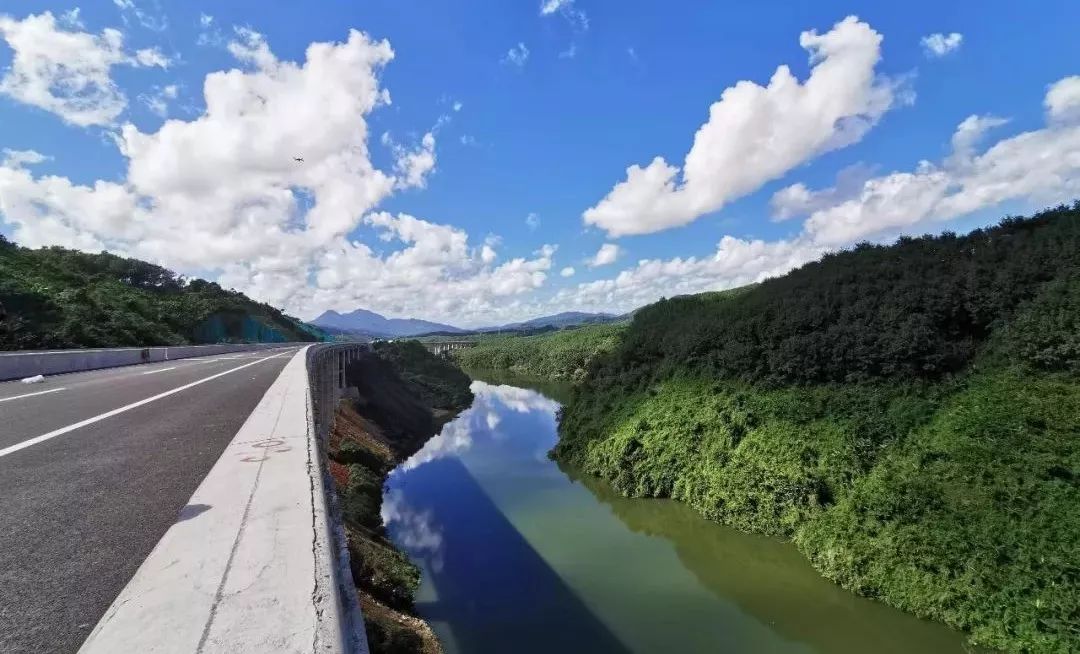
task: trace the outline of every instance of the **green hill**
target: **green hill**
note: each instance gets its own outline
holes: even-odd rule
[[[517,373],[556,379],[580,379],[597,356],[614,348],[620,335],[625,327],[625,323],[587,325],[575,328],[524,336],[479,336],[476,346],[451,352],[459,364],[466,368],[493,370],[508,370]]]
[[[269,306],[201,279],[187,280],[160,266],[105,253],[92,254],[55,247],[33,250],[13,245],[0,236],[0,315],[0,350],[55,348],[171,345],[226,342],[286,342],[322,340],[320,331]]]
[[[856,592],[970,632],[974,643],[1017,652],[1080,652],[1080,207],[1077,203],[960,236],[905,238],[890,246],[864,244],[738,292],[673,298],[639,310],[612,351],[596,360],[564,409],[554,456],[581,471],[607,478],[624,495],[678,498],[710,518],[747,530],[791,538],[821,573]]]

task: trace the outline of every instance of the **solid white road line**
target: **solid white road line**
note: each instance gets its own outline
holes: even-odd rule
[[[163,368],[141,373],[143,375],[150,375],[172,370],[176,370],[177,366],[173,366],[171,367]]]
[[[62,387],[48,390],[25,394],[12,397],[0,398],[0,403],[30,397],[53,393],[65,390],[67,389]]]
[[[73,424],[24,441],[0,450],[0,458],[34,445],[101,421],[114,416],[164,398],[210,381],[239,370],[250,367],[267,360],[282,356],[277,354],[218,373],[159,394],[81,421]]]

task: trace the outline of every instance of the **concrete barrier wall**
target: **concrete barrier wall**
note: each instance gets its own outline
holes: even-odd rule
[[[346,542],[324,456],[326,440],[336,406],[344,390],[345,367],[366,347],[362,345],[313,345],[295,353],[189,501],[179,520],[170,528],[96,626],[81,649],[81,654],[212,652],[238,654],[276,652],[311,652],[321,654],[369,654],[364,625],[351,573]]]
[[[0,381],[25,378],[37,375],[51,375],[189,358],[248,351],[257,351],[291,345],[287,343],[259,343],[255,344],[220,344],[210,345],[139,348],[85,349],[34,351],[0,352]]]
[[[337,497],[327,465],[326,448],[336,409],[345,389],[345,370],[359,355],[369,349],[368,344],[324,344],[307,348],[307,366],[309,378],[309,405],[311,420],[311,456],[320,474],[313,478],[316,499],[313,504],[317,524],[315,554],[317,562],[316,568],[333,596],[333,611],[328,615],[336,615],[343,640],[343,651],[349,654],[368,654],[368,645],[358,595],[353,581],[347,541]]]

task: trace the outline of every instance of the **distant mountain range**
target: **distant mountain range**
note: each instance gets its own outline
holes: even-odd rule
[[[379,338],[393,338],[411,336],[434,332],[462,333],[466,331],[453,326],[417,319],[387,318],[374,312],[363,309],[359,309],[344,314],[331,310],[324,313],[311,322],[317,326],[349,333],[356,333]]]
[[[554,327],[559,328],[579,325],[611,322],[621,318],[613,314],[603,313],[569,312],[563,312],[554,315],[541,317],[522,322],[508,324],[496,327],[483,328],[477,331],[527,330]]]
[[[450,325],[412,318],[387,318],[377,313],[363,309],[342,314],[336,311],[326,311],[310,323],[335,333],[362,335],[372,338],[395,338],[416,336],[430,333],[451,334],[503,331],[526,331],[548,327],[561,328],[587,324],[610,322],[620,319],[617,315],[602,313],[566,312],[521,322],[470,330],[463,329]]]

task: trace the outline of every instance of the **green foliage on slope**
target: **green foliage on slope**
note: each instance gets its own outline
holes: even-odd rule
[[[823,574],[852,590],[971,632],[973,642],[1012,651],[1061,652],[1080,650],[1080,312],[1080,205],[1059,208],[966,235],[905,239],[892,246],[862,246],[737,293],[674,298],[640,310],[614,351],[598,360],[564,409],[555,456],[584,471],[607,478],[625,495],[679,498],[710,518],[747,530],[789,537]]]
[[[0,324],[0,350],[81,347],[144,346],[229,341],[313,341],[321,337],[307,326],[268,305],[258,303],[237,292],[224,290],[217,284],[198,279],[185,280],[165,268],[133,259],[127,259],[106,253],[92,254],[55,247],[31,250],[0,241],[0,304],[7,315]]]
[[[886,453],[868,475],[858,479],[834,507],[806,524],[795,538],[801,550],[828,577],[857,592],[882,599],[895,606],[971,631],[976,642],[1014,651],[1063,652],[1080,649],[1080,423],[1080,386],[1075,378],[1056,375],[1033,376],[1011,369],[975,375],[927,424]]]
[[[487,336],[479,338],[476,346],[451,352],[456,360],[465,368],[489,370],[508,370],[516,373],[552,379],[572,380],[582,378],[594,359],[614,349],[625,327],[625,323],[613,323],[586,326],[530,336]]]
[[[406,384],[413,395],[421,401],[437,410],[458,412],[466,408],[472,403],[473,395],[470,389],[471,380],[459,367],[452,362],[431,354],[419,341],[375,342],[372,347],[375,353],[382,359],[390,363]]]

